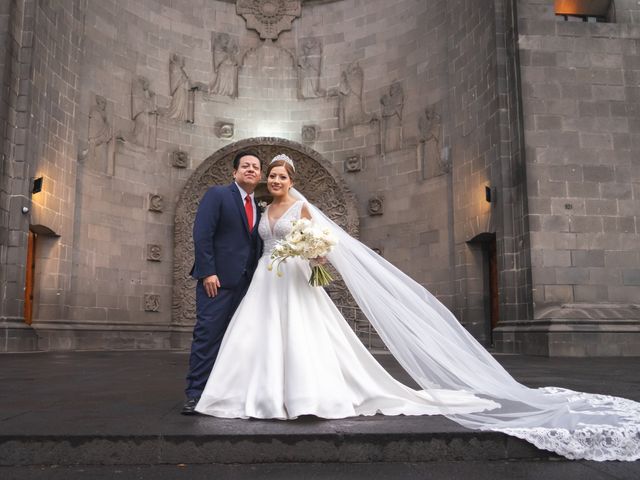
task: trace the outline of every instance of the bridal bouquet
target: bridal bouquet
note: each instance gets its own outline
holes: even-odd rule
[[[290,257],[301,257],[311,262],[312,273],[308,283],[312,286],[324,286],[329,284],[333,279],[324,265],[317,260],[319,257],[323,257],[330,252],[333,247],[337,242],[328,229],[321,230],[308,219],[303,218],[292,222],[292,228],[288,235],[282,240],[278,241],[271,255],[272,262],[268,266],[271,271],[275,263],[277,275],[282,277],[282,273],[279,269],[280,264]]]

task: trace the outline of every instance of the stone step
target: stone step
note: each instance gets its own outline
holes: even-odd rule
[[[0,466],[30,465],[125,465],[200,464],[313,463],[336,462],[424,462],[447,461],[524,460],[559,458],[554,454],[537,449],[528,443],[500,433],[467,431],[469,432],[384,433],[338,434],[334,433],[282,434],[259,434],[145,435],[109,435],[27,436],[8,435],[0,436]]]
[[[535,461],[557,458],[554,454],[539,450],[524,441],[499,433],[468,430],[442,416],[376,416],[331,420],[303,417],[291,421],[242,420],[180,415],[188,353],[175,351],[123,352],[63,352],[3,354],[0,366],[0,430],[0,465],[161,465],[221,463],[225,464],[337,462],[405,462],[525,460]],[[640,400],[636,362],[615,358],[561,359],[502,355],[495,357],[519,380],[532,387],[555,385],[582,391],[591,391]],[[411,387],[413,383],[389,355],[378,355],[378,361],[397,378]]]

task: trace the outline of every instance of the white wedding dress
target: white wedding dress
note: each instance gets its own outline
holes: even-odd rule
[[[415,391],[395,381],[375,360],[359,341],[322,288],[308,286],[310,270],[306,262],[290,258],[282,266],[282,278],[267,269],[274,244],[289,232],[291,221],[298,218],[305,198],[292,188],[290,192],[299,201],[273,225],[269,224],[268,209],[260,222],[259,232],[265,243],[264,252],[247,293],[231,321],[212,372],[196,411],[220,417],[293,418],[307,413],[327,418],[377,414],[442,414],[468,428],[501,432],[521,438],[542,449],[552,451],[571,459],[634,461],[640,459],[640,403],[621,398],[550,387],[533,389],[518,383],[430,292],[343,230],[312,204],[306,203],[315,224],[330,231],[339,241],[327,258],[336,269],[360,308],[396,359],[423,390]]]
[[[277,241],[284,238],[291,230],[291,221],[300,218],[303,201],[298,201],[270,226],[268,207],[259,224],[259,233],[264,241],[264,254],[260,260],[248,291],[229,324],[213,369],[196,409],[200,413],[229,418],[290,419],[309,414],[329,419],[381,413],[388,415],[412,415],[470,413],[498,407],[497,403],[460,390],[430,389],[426,391],[413,390],[393,379],[361,343],[324,290],[308,284],[310,269],[307,262],[297,258],[289,258],[281,266],[282,277],[278,277],[275,271],[269,271],[270,254]]]

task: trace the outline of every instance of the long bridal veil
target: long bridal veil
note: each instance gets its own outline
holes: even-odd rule
[[[327,257],[340,274],[351,294],[392,354],[417,383],[424,389],[437,388],[464,390],[495,401],[502,406],[493,410],[469,414],[446,415],[451,419],[468,428],[503,432],[527,440],[539,448],[552,451],[571,459],[634,461],[640,458],[640,403],[615,397],[577,392],[553,387],[533,389],[518,383],[467,331],[444,305],[419,284],[340,228],[317,208],[307,201],[313,220],[323,228],[329,228],[339,243]],[[306,201],[303,195],[292,188],[293,197]]]

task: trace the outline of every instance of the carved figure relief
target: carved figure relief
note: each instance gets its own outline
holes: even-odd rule
[[[96,94],[94,99],[95,103],[91,106],[89,111],[88,140],[88,165],[95,170],[110,175],[114,175],[114,137],[112,127],[109,121],[107,113],[107,100],[102,96]]]
[[[338,123],[339,129],[343,130],[354,125],[366,123],[370,120],[364,111],[362,96],[364,80],[364,73],[358,62],[354,62],[348,66],[346,70],[342,72],[339,86],[329,92],[329,96],[338,96]]]
[[[192,85],[190,79],[185,70],[185,60],[183,56],[174,53],[171,57],[169,65],[169,70],[170,76],[169,80],[171,101],[169,107],[163,110],[163,115],[169,118],[190,123],[194,123],[195,90],[201,88],[197,85]]]
[[[213,67],[215,78],[209,86],[209,93],[218,95],[227,96],[234,98],[237,97],[238,67],[238,46],[235,40],[230,37],[227,33],[219,33],[217,34],[212,32],[212,45]]]
[[[132,81],[131,90],[131,118],[134,123],[133,129],[130,133],[119,135],[119,140],[129,141],[139,146],[155,150],[156,146],[157,118],[158,114],[155,93],[151,90],[149,81],[146,77],[138,76]]]
[[[149,197],[149,205],[148,210],[154,212],[163,212],[164,200],[162,196],[158,194],[151,194],[150,192]]]
[[[144,294],[144,310],[148,312],[160,312],[160,295],[156,294]]]
[[[293,20],[301,15],[301,0],[236,0],[236,12],[244,18],[247,24],[247,28],[256,30],[259,34],[261,39],[267,39],[274,40],[278,38],[279,34],[283,31],[291,29],[291,25]]]
[[[322,57],[322,46],[321,42],[318,38],[310,37],[302,40],[302,51],[298,59],[298,85],[300,98],[315,98],[324,96],[325,92],[321,89],[319,84],[321,71]]]
[[[187,152],[177,150],[171,153],[172,161],[172,166],[176,168],[187,168],[189,163],[189,156]]]
[[[420,116],[418,123],[419,136],[418,151],[418,162],[424,180],[448,172],[448,167],[442,160],[441,135],[442,137],[442,123],[440,114],[431,109],[425,109],[424,113]]]
[[[382,106],[382,110],[380,126],[381,146],[382,154],[402,149],[402,114],[404,103],[404,93],[401,83],[396,82],[391,85],[388,94],[383,95],[380,100]]]

